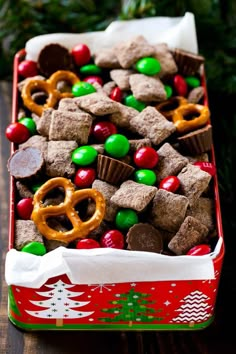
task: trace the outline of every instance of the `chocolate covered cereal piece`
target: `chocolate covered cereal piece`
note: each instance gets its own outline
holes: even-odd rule
[[[33,135],[25,142],[21,144],[19,144],[19,149],[23,149],[27,147],[34,147],[38,149],[42,152],[44,158],[47,152],[48,142],[46,138],[40,135]]]
[[[166,230],[170,232],[176,232],[179,228],[183,221],[186,215],[186,213],[189,203],[188,199],[184,196],[180,195],[161,189],[158,189],[154,197],[152,202],[152,206],[150,212],[150,221],[155,227],[160,228]]]
[[[38,133],[42,136],[47,137],[49,136],[49,132],[52,116],[52,112],[55,110],[52,108],[47,108],[45,109],[44,109],[42,114],[40,118],[38,119],[36,124]]]
[[[129,80],[131,90],[136,99],[145,102],[158,102],[163,101],[167,99],[166,91],[165,90],[164,85],[158,77],[147,76],[147,75],[136,73],[138,74],[134,74],[130,75]]]
[[[28,186],[20,181],[16,181],[16,188],[20,197],[23,198],[33,198],[33,193]]]
[[[36,226],[33,221],[29,220],[22,220],[20,219],[15,221],[15,248],[20,251],[23,247],[29,243],[34,242],[39,242],[43,244],[43,237],[39,231],[38,231]]]
[[[135,151],[136,151],[142,147],[151,147],[151,140],[149,138],[146,138],[142,139],[133,139],[129,140],[130,146],[130,151],[134,152]]]
[[[64,141],[58,140],[60,141],[48,141],[48,148],[47,155],[45,160],[46,174],[51,177],[63,177],[70,178],[74,175],[76,171],[76,165],[72,162],[71,157],[72,152],[79,146],[75,141]]]
[[[187,98],[190,103],[199,103],[204,96],[205,92],[204,87],[200,86],[199,87],[193,88],[189,93]]]
[[[187,253],[189,249],[199,244],[207,242],[205,241],[209,231],[208,228],[195,218],[190,216],[187,216],[180,227],[178,231],[168,244],[168,248],[177,255],[183,255]]]
[[[188,164],[188,160],[187,158],[183,156],[168,143],[164,143],[157,151],[159,157],[157,166],[155,168],[156,175],[157,177],[157,181],[159,182],[166,177],[172,175],[176,175],[180,172],[182,168]]]
[[[65,97],[67,98],[63,98],[59,101],[58,108],[59,111],[79,112],[82,112],[83,114],[83,110],[81,110],[75,102],[74,98]]]
[[[150,186],[135,182],[131,180],[126,180],[128,181],[123,182],[120,187],[111,198],[111,201],[115,203],[118,206],[124,208],[130,208],[140,212],[144,210],[152,200],[154,198],[157,188],[153,186]]]
[[[186,214],[187,216],[191,216],[197,219],[209,229],[209,231],[213,231],[215,227],[215,215],[214,210],[215,212],[214,205],[214,200],[206,197],[200,197],[193,206],[188,209]]]
[[[137,35],[128,40],[124,41],[121,42],[114,46],[118,60],[122,68],[129,68],[138,61],[138,59],[145,57],[152,56],[155,52],[155,50],[153,46],[149,44],[145,37],[141,35]]]
[[[92,114],[99,116],[101,116],[119,111],[118,102],[115,101],[106,96],[106,94],[104,94],[95,92],[90,94],[74,98],[75,101],[78,106],[85,111]]]
[[[134,70],[128,69],[115,69],[110,71],[110,76],[111,78],[122,91],[127,91],[130,89],[130,85],[129,80],[131,74],[134,74]]]
[[[116,68],[120,68],[120,64],[116,55],[116,51],[115,48],[104,48],[95,53],[94,54],[94,63],[98,66],[104,68],[111,68],[109,69]]]
[[[189,201],[189,203],[191,207],[195,204],[197,200],[207,188],[212,177],[210,174],[202,170],[197,166],[188,163],[180,172],[177,176],[179,178],[180,182],[179,192],[187,197]]]
[[[79,145],[87,144],[90,131],[92,123],[92,117],[88,113],[72,112],[67,112],[65,111],[53,110],[50,128],[49,133],[49,140],[65,140],[67,141],[72,140],[76,141]]]
[[[171,52],[168,47],[169,46],[165,43],[159,43],[155,45],[154,44],[155,52],[154,56],[160,63],[161,69],[157,76],[161,77],[159,78],[168,77],[178,72],[178,68]]]
[[[154,145],[158,145],[176,131],[175,125],[167,120],[162,114],[157,111],[154,107],[148,106],[141,112],[132,118],[131,117],[130,124],[132,129],[144,137],[149,138]]]
[[[123,104],[117,102],[117,106],[118,110],[110,115],[108,119],[118,127],[121,128],[131,129],[130,124],[130,122],[131,118],[135,117],[139,112],[135,109],[131,107],[123,105]]]
[[[134,251],[143,251],[161,253],[163,249],[163,241],[161,232],[148,223],[139,223],[134,225],[133,225],[129,230],[127,234],[127,238],[126,240],[128,245],[127,248]]]
[[[110,96],[111,93],[113,89],[117,86],[115,82],[113,81],[109,81],[107,82],[103,85],[103,89],[104,93],[108,96]]]

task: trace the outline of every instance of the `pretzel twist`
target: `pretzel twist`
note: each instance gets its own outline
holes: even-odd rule
[[[27,80],[22,90],[22,98],[25,106],[31,111],[35,113],[39,116],[41,116],[44,109],[51,107],[51,108],[55,107],[59,100],[66,97],[73,97],[73,94],[70,92],[61,92],[57,90],[57,86],[58,82],[63,80],[68,82],[72,85],[79,81],[80,81],[76,74],[70,71],[63,70],[59,70],[54,73],[46,80],[37,80],[33,79]],[[43,105],[38,104],[33,100],[32,96],[33,92],[37,91],[40,90],[46,93],[48,97],[46,101]]]
[[[187,103],[189,104],[182,105],[178,108],[175,110],[173,115],[172,120],[176,127],[177,132],[183,134],[181,133],[186,133],[202,127],[208,123],[210,116],[210,112],[208,107],[203,105],[191,103]]]
[[[160,102],[157,106],[156,104],[156,109],[169,120],[171,120],[176,109],[182,105],[189,103],[188,102],[188,101],[185,97],[181,96],[173,96],[167,100]]]
[[[65,178],[61,177],[57,177],[49,180],[40,187],[35,194],[33,202],[34,206],[31,218],[33,220],[41,234],[48,239],[69,242],[79,238],[85,238],[89,233],[100,225],[105,213],[105,200],[102,194],[98,191],[91,188],[79,190],[75,190],[72,182]],[[83,222],[74,208],[79,202],[89,198],[93,199],[96,205],[95,211],[91,218]],[[70,221],[73,227],[72,229],[64,232],[55,230],[48,226],[47,219],[50,217],[62,216],[60,215],[66,215]],[[58,187],[64,188],[65,194],[65,199],[63,203],[56,205],[44,206],[43,201],[47,193]]]

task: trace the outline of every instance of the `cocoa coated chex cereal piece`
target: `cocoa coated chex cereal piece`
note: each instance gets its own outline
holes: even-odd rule
[[[110,76],[111,78],[122,91],[127,91],[130,89],[130,85],[129,81],[130,75],[134,74],[135,71],[130,69],[115,69],[110,71]]]
[[[117,127],[122,128],[130,129],[130,122],[131,118],[135,117],[139,112],[135,109],[131,107],[123,105],[123,104],[117,102],[118,111],[113,113],[109,116],[109,120],[117,126]]]
[[[106,82],[103,86],[103,90],[107,96],[109,96],[114,88],[117,86],[115,82],[113,81],[110,81]]]
[[[205,91],[204,87],[200,86],[199,87],[193,88],[189,93],[187,98],[190,103],[199,103],[204,96],[205,92]]]
[[[88,113],[68,112],[65,111],[53,110],[49,133],[49,140],[67,140],[65,141],[73,140],[80,144],[87,144],[90,131],[92,123],[92,117]]]
[[[155,52],[154,56],[160,63],[161,69],[157,76],[161,77],[159,78],[168,77],[177,73],[178,69],[178,68],[175,61],[173,56],[166,43],[159,43],[155,45],[154,44]]]
[[[183,255],[187,253],[189,249],[197,245],[205,242],[209,231],[208,228],[195,218],[190,216],[187,216],[183,222],[175,236],[172,238],[168,245],[168,248],[177,255]]]
[[[74,98],[74,99],[76,103],[79,107],[80,108],[89,113],[99,116],[101,116],[113,113],[119,111],[118,102],[115,101],[106,96],[106,94],[104,94],[95,92],[90,94]]]
[[[174,124],[166,119],[164,116],[153,107],[147,106],[144,110],[135,116],[130,120],[130,125],[132,129],[144,137],[149,138],[154,145],[158,145],[176,131],[176,128]]]
[[[65,97],[67,98],[62,98],[59,102],[58,106],[58,110],[62,111],[77,112],[82,112],[83,114],[83,110],[81,110],[75,102],[73,98]]]
[[[47,137],[49,136],[49,132],[52,116],[52,112],[55,110],[52,108],[47,108],[45,109],[44,109],[42,114],[40,118],[37,120],[36,124],[38,133],[42,136]]]
[[[120,68],[120,64],[117,57],[115,48],[103,48],[105,49],[100,49],[98,52],[94,53],[94,63],[98,66],[102,68],[106,68],[110,69],[115,68]]]
[[[209,184],[212,177],[210,174],[202,170],[197,166],[188,163],[180,172],[177,176],[179,178],[180,182],[179,193],[183,194],[184,195],[189,199],[189,203],[191,207],[195,204],[197,200],[207,188]]]
[[[151,140],[148,138],[145,138],[141,139],[133,139],[129,140],[130,146],[130,151],[134,152],[135,151],[136,151],[142,147],[151,147]]]
[[[24,246],[31,242],[39,242],[43,244],[43,237],[39,231],[38,231],[36,226],[32,220],[22,220],[20,219],[15,221],[15,247],[17,250],[21,250]]]
[[[113,221],[115,217],[118,210],[118,206],[112,201],[112,197],[116,192],[118,189],[117,187],[110,184],[104,181],[98,180],[100,179],[95,179],[95,180],[92,185],[92,187],[102,193],[105,199],[106,204],[106,208],[105,213],[104,220],[109,221]]]
[[[130,75],[129,80],[131,90],[136,99],[145,102],[158,102],[166,100],[167,98],[166,92],[163,84],[160,79],[156,76],[155,77],[137,73],[135,74]]]
[[[16,181],[16,188],[20,197],[23,198],[33,198],[34,193],[30,190],[29,186],[28,186],[20,181]]]
[[[158,189],[153,199],[151,208],[150,213],[150,221],[155,227],[160,228],[166,230],[170,232],[175,232],[178,230],[186,215],[186,213],[189,203],[188,199],[184,196],[177,194],[162,189]]]
[[[206,197],[200,197],[193,206],[188,209],[186,214],[187,216],[191,216],[197,219],[209,229],[209,231],[213,231],[215,227],[215,211],[214,200]]]
[[[75,164],[72,162],[71,157],[72,152],[79,146],[75,141],[64,141],[58,140],[60,141],[48,141],[48,148],[47,155],[45,159],[46,174],[51,177],[63,177],[70,178],[75,174],[76,168]]]
[[[115,203],[118,206],[124,208],[130,208],[140,212],[144,210],[152,200],[154,198],[157,188],[153,186],[149,186],[144,184],[138,183],[131,180],[126,180],[128,181],[123,182],[120,187],[111,198],[111,201]]]
[[[150,252],[161,253],[163,249],[163,241],[161,232],[148,223],[138,223],[134,225],[128,230],[128,231],[126,240],[128,245],[127,246],[128,249],[135,251],[143,251]]]
[[[46,137],[44,137],[40,135],[33,135],[25,142],[21,144],[19,144],[19,149],[23,149],[27,147],[34,147],[38,149],[42,152],[44,158],[47,152],[48,141],[47,141]]]
[[[157,166],[155,168],[156,175],[157,177],[157,181],[159,182],[166,177],[172,175],[176,175],[180,172],[182,168],[188,164],[188,158],[187,158],[182,155],[168,143],[166,141],[157,151],[159,158]]]
[[[152,56],[155,52],[155,50],[153,46],[149,44],[145,37],[141,35],[137,35],[128,40],[124,41],[121,42],[114,46],[118,60],[122,68],[129,68],[138,61],[138,59],[145,57]]]

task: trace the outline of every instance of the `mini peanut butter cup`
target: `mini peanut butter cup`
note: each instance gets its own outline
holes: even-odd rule
[[[128,249],[136,251],[145,251],[150,252],[161,253],[163,249],[163,240],[162,235],[159,230],[158,230],[150,224],[146,223],[139,223],[134,225],[128,230],[127,237]]]
[[[187,51],[183,50],[184,49],[175,48],[172,53],[176,63],[177,64],[179,73],[183,75],[193,75],[197,73],[199,71],[201,64],[203,64],[205,60],[203,56]]]
[[[184,135],[178,138],[178,141],[180,145],[181,150],[187,152],[191,155],[196,155],[209,151],[212,147],[213,140],[212,135],[212,126],[209,124],[204,127]]]

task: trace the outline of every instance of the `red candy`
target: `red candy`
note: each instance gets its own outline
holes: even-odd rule
[[[173,176],[168,176],[162,180],[159,185],[159,189],[163,189],[170,192],[174,193],[179,187],[180,186],[180,182],[178,178],[179,177]]]
[[[109,96],[111,99],[117,102],[121,102],[122,100],[122,92],[120,88],[118,87],[114,87],[116,88],[113,88]]]
[[[202,244],[195,246],[190,249],[187,253],[187,255],[195,256],[199,256],[209,254],[211,251],[211,249],[209,245],[205,244]]]
[[[18,216],[22,219],[26,220],[30,220],[33,209],[33,199],[31,198],[23,198],[17,203],[16,208]]]
[[[30,136],[30,132],[25,125],[22,124],[18,122],[14,122],[16,123],[11,123],[6,129],[5,134],[8,140],[14,143],[21,144],[19,143],[23,143],[28,140]]]
[[[199,167],[202,170],[208,173],[212,176],[214,176],[216,173],[216,168],[212,163],[208,162],[197,161],[199,162],[195,162],[194,165]]]
[[[117,133],[117,129],[115,125],[112,123],[108,121],[102,121],[100,122],[99,122],[93,126],[91,134],[93,135],[98,142],[102,143],[106,142],[105,141],[109,136]]]
[[[36,76],[38,73],[37,63],[33,61],[29,60],[24,60],[20,62],[18,66],[18,71],[19,75],[23,76],[24,78]]]
[[[87,188],[91,186],[94,181],[96,177],[96,173],[95,169],[87,167],[88,168],[84,167],[77,170],[74,180],[75,185],[80,188]]]
[[[90,239],[86,238],[87,239],[82,239],[78,241],[76,245],[76,249],[87,249],[100,248],[100,244],[95,240],[94,239]]]
[[[137,166],[142,168],[151,169],[155,167],[158,162],[159,157],[157,152],[154,148],[150,147],[142,147],[136,151],[134,155],[134,161]]]
[[[85,65],[86,64],[90,61],[91,57],[91,55],[89,47],[85,44],[80,43],[82,44],[77,44],[76,46],[72,48],[71,54],[76,65],[81,66]]]
[[[178,74],[174,76],[173,84],[176,92],[178,96],[186,96],[188,91],[188,86],[186,82],[182,76]]]
[[[101,86],[103,85],[103,81],[101,77],[99,76],[93,75],[91,75],[86,77],[82,80],[85,82],[87,82],[91,84],[97,83],[101,85]]]
[[[120,231],[116,230],[111,230],[102,235],[102,236],[100,239],[100,243],[101,247],[106,247],[110,248],[123,249],[124,247],[124,237],[122,233]]]

